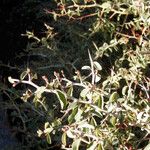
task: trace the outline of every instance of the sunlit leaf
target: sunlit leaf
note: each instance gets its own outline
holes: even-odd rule
[[[92,62],[94,63],[94,67],[98,70],[102,70],[102,66],[96,61]]]
[[[97,146],[97,142],[93,142],[88,146],[87,150],[95,150],[95,149]]]
[[[79,104],[77,102],[73,102],[69,104],[68,109],[73,109]]]
[[[55,127],[61,125],[61,122],[59,118],[55,120],[51,123],[52,127]]]
[[[97,150],[104,150],[104,147],[100,144],[98,144]]]
[[[82,111],[79,107],[78,110],[75,116],[75,120],[76,122],[80,121],[83,117],[82,115],[83,111],[83,109]]]
[[[61,142],[62,140],[62,144],[66,146],[67,142],[66,143],[67,134],[64,132],[62,135]]]
[[[37,132],[37,133],[40,138],[43,133],[43,131],[39,129]]]
[[[97,123],[95,119],[94,118],[93,116],[90,121],[90,124],[93,126],[97,126]]]
[[[73,121],[76,114],[77,114],[78,108],[76,107],[77,108],[73,109],[72,113],[69,115],[68,120],[69,124],[73,122],[71,121]]]
[[[46,122],[44,126],[45,129],[49,127],[50,123],[49,125],[49,122]]]
[[[122,89],[122,94],[125,95],[126,95],[127,89],[128,91],[128,86],[124,86]]]
[[[35,72],[32,76],[32,79],[38,79],[37,74]]]
[[[66,133],[68,137],[73,139],[77,136],[74,134],[69,130],[68,129]]]
[[[35,93],[37,98],[40,99],[42,95],[43,91],[44,92],[46,88],[45,86],[42,86],[38,88],[37,89]]]
[[[109,99],[110,102],[114,102],[117,101],[118,97],[119,99],[119,94],[117,92],[113,92],[115,93],[112,93]]]
[[[78,125],[78,128],[84,128],[92,129],[96,128],[92,125],[86,122],[83,123]]]
[[[46,137],[48,144],[51,144],[51,139],[50,134],[47,134]]]
[[[56,13],[54,13],[53,16],[54,20],[57,21],[57,17],[58,17]]]
[[[103,87],[103,88],[107,87],[109,83],[109,80],[106,80],[102,83]]]
[[[101,80],[101,76],[100,75],[96,75],[95,78],[95,83],[99,82]]]
[[[80,94],[81,97],[85,98],[89,92],[90,89],[88,88],[86,88],[82,90]]]
[[[113,138],[112,145],[114,145],[115,146],[119,144],[119,142],[118,138],[114,139]]]
[[[146,150],[150,150],[150,143],[143,149]]]
[[[68,90],[67,92],[67,96],[72,96],[73,92],[73,87],[71,86]]]
[[[111,4],[108,0],[108,2],[104,2],[102,5],[103,10],[104,9],[109,8],[111,8]]]
[[[27,73],[29,72],[26,71],[22,72],[20,76],[20,80],[22,80],[29,74]]]
[[[102,117],[101,110],[98,106],[94,105],[91,105],[91,107],[95,108],[93,110],[93,114],[101,118]]]
[[[81,139],[75,139],[72,145],[72,150],[79,150],[79,146],[80,146]]]
[[[45,134],[50,133],[54,130],[53,129],[51,126],[50,128],[46,128],[44,131]]]
[[[8,81],[13,84],[15,83],[15,81],[12,77],[8,77]]]
[[[57,90],[57,96],[60,102],[61,108],[61,109],[65,109],[67,105],[67,99],[65,93],[61,92],[63,91]]]
[[[102,109],[103,109],[104,104],[104,100],[102,96],[99,96],[98,101],[98,107]]]
[[[89,66],[84,66],[80,69],[85,70],[91,70],[91,67]]]
[[[108,110],[106,111],[110,112],[116,109],[116,105],[112,103],[110,103],[108,107]]]
[[[113,115],[110,119],[110,122],[114,127],[116,123],[116,117],[114,116]]]

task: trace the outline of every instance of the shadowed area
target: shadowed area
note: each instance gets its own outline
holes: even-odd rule
[[[21,148],[17,140],[13,135],[12,131],[10,127],[7,119],[7,115],[5,109],[1,107],[0,108],[0,150],[21,150]],[[0,98],[0,103],[1,105],[3,101],[1,95]]]

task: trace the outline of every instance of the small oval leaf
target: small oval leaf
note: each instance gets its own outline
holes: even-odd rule
[[[126,95],[127,89],[128,91],[128,86],[124,86],[122,89],[122,94],[125,95]]]
[[[64,132],[62,135],[62,136],[61,140],[63,145],[66,146],[67,142],[66,141],[67,136],[65,135],[68,135]]]
[[[94,67],[98,70],[102,70],[102,66],[96,61],[92,62],[94,63]]]
[[[84,66],[80,69],[85,70],[91,70],[90,66]]]
[[[49,145],[50,143],[51,145],[51,139],[50,134],[47,134],[46,138]]]

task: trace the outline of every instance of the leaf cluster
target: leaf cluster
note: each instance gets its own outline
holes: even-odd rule
[[[27,32],[26,36],[35,40],[28,48],[32,54],[38,54],[45,59],[46,65],[42,67],[43,63],[36,63],[31,61],[33,68],[38,67],[33,70],[37,72],[41,69],[46,70],[52,67],[51,72],[58,67],[59,71],[54,71],[51,76],[43,76],[39,79],[29,68],[21,74],[19,79],[9,78],[9,80],[15,88],[19,84],[28,85],[24,88],[28,89],[21,95],[22,105],[17,105],[17,109],[24,126],[24,134],[29,135],[25,137],[31,145],[34,143],[37,149],[50,149],[55,148],[79,150],[79,149],[96,150],[109,150],[118,149],[123,150],[140,149],[149,150],[150,122],[150,89],[149,62],[150,64],[149,50],[150,44],[149,39],[150,13],[148,2],[144,1],[104,1],[86,0],[80,1],[74,0],[70,1],[64,0],[59,1],[55,0],[57,7],[53,10],[46,9],[47,14],[53,16],[54,20],[50,23],[44,23],[47,30],[45,37],[41,38],[36,37],[32,32]],[[29,128],[36,123],[36,128]],[[26,114],[27,107],[30,113]],[[29,141],[31,136],[34,140]],[[35,81],[40,80],[40,82]]]

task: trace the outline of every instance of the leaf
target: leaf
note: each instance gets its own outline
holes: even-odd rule
[[[74,108],[72,112],[70,116],[69,114],[68,121],[70,125],[74,119],[74,118],[78,111],[78,108],[76,106],[75,110]]]
[[[46,139],[49,145],[50,143],[51,145],[51,139],[50,134],[47,134]]]
[[[123,37],[119,39],[120,44],[127,44],[129,42],[129,38],[125,37]]]
[[[97,126],[97,123],[95,119],[94,118],[93,116],[90,121],[90,124],[94,126]]]
[[[95,68],[98,70],[102,70],[102,68],[100,64],[96,61],[93,62]]]
[[[43,133],[43,131],[39,129],[37,132],[39,138],[40,136],[41,138],[41,136]]]
[[[51,126],[50,128],[46,128],[44,131],[45,134],[49,134],[50,133],[54,130],[53,129]]]
[[[67,101],[65,93],[61,92],[63,91],[57,90],[56,92],[58,93],[56,93],[59,100],[60,101],[61,109],[65,109],[67,105]]]
[[[79,146],[80,146],[81,139],[75,139],[75,140],[72,145],[72,149],[75,150],[79,150]]]
[[[110,119],[110,124],[111,122],[112,126],[115,126],[116,122],[116,117],[114,116],[113,115]]]
[[[37,74],[35,72],[32,76],[32,79],[38,79]]]
[[[94,105],[91,104],[91,107],[95,109],[93,109],[94,112],[93,113],[97,116],[101,118],[102,117],[101,110],[98,106]]]
[[[80,69],[85,70],[91,70],[90,66],[84,66]]]
[[[27,73],[29,72],[26,71],[22,72],[20,76],[20,80],[22,80],[29,74]]]
[[[119,94],[117,92],[113,92],[110,97],[109,100],[110,102],[114,102],[117,101],[118,97],[119,99]]]
[[[95,83],[99,82],[101,78],[101,76],[100,75],[96,75],[95,78]]]
[[[42,92],[43,94],[46,88],[45,86],[42,86],[38,88],[37,89],[35,93],[36,96],[39,100],[41,98],[42,94]]]
[[[102,96],[99,96],[98,103],[98,107],[101,109],[103,109],[104,104],[104,100]]]
[[[70,96],[68,97],[72,96],[73,92],[73,87],[71,86],[68,90],[67,92],[67,96]]]
[[[96,146],[97,146],[97,142],[92,142],[87,149],[88,150],[95,150]]]
[[[52,127],[54,127],[54,128],[61,125],[61,122],[59,118],[55,120],[51,123]]]
[[[111,6],[110,2],[105,2],[101,5],[103,9],[110,8],[111,8]]]
[[[116,105],[112,103],[110,103],[107,110],[109,113],[114,110],[116,109]]]
[[[15,83],[15,79],[13,79],[13,78],[9,76],[8,79],[9,82],[13,84]]]
[[[109,80],[105,80],[102,84],[104,89],[106,87],[109,85]]]
[[[122,89],[122,94],[125,96],[128,89],[128,86],[124,86]]]
[[[82,128],[80,129],[84,128],[93,129],[94,131],[95,127],[94,126],[86,122],[83,123],[78,125],[78,128]]]
[[[118,138],[114,139],[113,138],[112,144],[113,146],[117,146],[119,143],[119,142]]]
[[[98,144],[97,150],[104,150],[103,146],[100,144]]]
[[[146,150],[150,150],[150,143],[143,149]]]
[[[73,102],[69,104],[68,109],[74,109],[77,105],[79,103],[75,102]]]
[[[66,135],[65,131],[62,135],[62,136],[61,140],[63,145],[66,146],[67,142],[66,141],[67,136],[66,138],[67,133]]]
[[[145,112],[141,112],[137,114],[137,123],[140,123],[142,119],[143,113]]]
[[[57,20],[57,14],[55,13],[53,13],[53,17],[56,22]]]
[[[75,135],[69,130],[68,129],[66,133],[69,138],[73,139],[77,136]]]
[[[101,113],[97,111],[94,110],[92,111],[93,115],[94,117],[94,115],[100,118],[102,118],[102,113]]]
[[[75,116],[76,117],[74,117],[76,122],[80,121],[83,117],[82,118],[83,109],[82,111],[79,107],[77,113]]]
[[[50,126],[49,122],[46,122],[44,126],[45,129],[49,127]]]
[[[90,90],[89,88],[86,88],[81,91],[80,95],[82,98],[86,98],[86,97]]]

